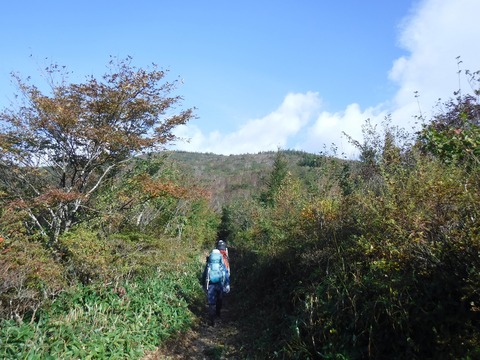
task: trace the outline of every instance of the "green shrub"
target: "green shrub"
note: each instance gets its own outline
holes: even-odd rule
[[[75,279],[80,279],[84,284],[97,281],[108,282],[143,274],[159,267],[169,266],[175,268],[190,260],[198,250],[198,246],[195,246],[194,242],[180,241],[176,238],[162,236],[156,237],[139,232],[119,233],[103,237],[94,231],[82,228],[78,228],[62,236],[60,242],[66,254],[66,265],[71,276]]]
[[[251,321],[263,320],[254,326],[259,331],[252,340],[260,354],[274,354],[279,358],[324,358],[347,359],[370,358],[422,359],[429,358],[477,358],[480,347],[479,307],[480,253],[480,190],[478,167],[444,161],[419,152],[414,148],[397,147],[393,132],[386,131],[384,142],[376,135],[374,146],[365,145],[369,155],[351,171],[338,177],[338,187],[319,178],[317,191],[287,186],[277,188],[278,197],[266,207],[250,203],[245,208],[229,206],[224,231],[235,240],[243,265],[237,267],[237,286],[249,294],[244,316]]]
[[[62,294],[47,308],[40,310],[36,321],[30,324],[4,320],[0,327],[0,358],[14,359],[19,358],[108,358],[112,359],[129,358],[141,358],[146,350],[151,350],[170,337],[189,328],[195,318],[188,308],[204,295],[197,281],[198,263],[190,262],[189,264],[170,272],[162,270],[140,277],[113,284],[80,286]]]

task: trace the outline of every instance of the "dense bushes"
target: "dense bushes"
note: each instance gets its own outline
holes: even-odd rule
[[[398,133],[387,128],[383,135],[371,129],[368,133],[375,142],[361,144],[365,152],[359,167],[346,163],[327,177],[323,176],[322,167],[315,168],[319,175],[316,189],[299,186],[298,179],[285,176],[269,204],[259,203],[245,203],[243,207],[235,205],[228,208],[232,234],[245,260],[242,283],[253,297],[249,310],[252,322],[258,314],[273,322],[258,327],[264,329],[265,337],[256,339],[265,356],[295,358],[396,358],[400,359],[475,358],[480,355],[480,320],[478,284],[480,279],[480,205],[480,168],[462,158],[446,162],[444,156],[437,157],[419,150],[415,145],[403,143],[394,135]],[[283,326],[272,326],[275,320]],[[234,218],[244,219],[235,224]]]
[[[94,206],[78,225],[65,232],[53,243],[40,233],[25,226],[24,213],[10,206],[0,209],[0,330],[0,358],[40,358],[42,353],[55,358],[113,358],[140,357],[145,349],[152,349],[168,337],[189,327],[194,319],[188,306],[194,306],[203,295],[197,277],[201,271],[197,255],[206,243],[215,238],[219,221],[218,215],[209,208],[207,194],[176,170],[174,166],[161,157],[138,159],[107,182],[90,203]]]
[[[478,280],[479,259],[478,255],[478,221],[471,221],[478,218],[478,184],[473,183],[475,178],[465,174],[462,170],[444,166],[433,159],[419,159],[413,169],[385,177],[384,189],[379,194],[369,193],[358,196],[345,211],[354,216],[354,227],[340,237],[338,247],[329,260],[329,273],[322,274],[320,287],[314,286],[317,295],[323,295],[323,299],[319,298],[317,311],[330,323],[333,335],[325,328],[316,336],[320,343],[337,344],[334,350],[338,351],[339,344],[354,357],[382,358],[386,357],[431,358],[441,357],[456,358],[470,354],[480,345],[468,334],[478,334],[477,316],[472,306],[480,300],[469,284]],[[319,262],[321,268],[328,265],[324,262]],[[328,311],[334,303],[335,312]],[[311,342],[310,349],[316,350]],[[333,297],[324,303],[326,297]]]
[[[37,309],[47,300],[51,300],[61,291],[78,283],[85,284],[116,281],[149,272],[174,258],[176,263],[182,263],[192,252],[203,248],[204,244],[215,239],[219,218],[208,206],[208,198],[204,190],[199,188],[162,155],[136,159],[99,189],[91,201],[92,206],[91,213],[69,231],[63,233],[54,244],[43,234],[26,226],[28,214],[10,205],[0,209],[0,235],[3,239],[0,243],[0,275],[2,282],[0,286],[0,318],[22,317]]]
[[[19,320],[25,317],[29,320],[34,316],[36,311],[48,300],[66,288],[67,284],[67,278],[63,267],[57,262],[53,260],[49,253],[42,245],[37,242],[30,242],[18,240],[14,244],[3,240],[0,244],[0,319],[11,318]]]

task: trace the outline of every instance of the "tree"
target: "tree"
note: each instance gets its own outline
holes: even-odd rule
[[[478,96],[469,95],[459,96],[456,99],[447,101],[444,105],[445,109],[433,118],[429,124],[425,125],[419,133],[419,140],[423,150],[436,156],[446,163],[462,164],[466,164],[470,167],[478,167],[480,163],[480,105],[478,100]]]
[[[184,98],[170,95],[176,89],[177,81],[171,82],[165,81],[166,71],[158,70],[156,64],[150,69],[135,68],[131,57],[121,60],[112,57],[108,67],[110,71],[99,79],[89,76],[83,84],[67,83],[68,74],[64,68],[54,64],[46,68],[50,93],[46,95],[16,74],[12,75],[18,86],[20,102],[0,112],[0,187],[3,191],[4,206],[16,207],[25,211],[28,215],[26,222],[30,229],[36,229],[52,243],[56,242],[60,234],[68,230],[88,212],[93,195],[120,167],[139,154],[158,150],[176,139],[172,131],[176,126],[184,124],[194,117],[192,109],[175,111],[176,107]],[[55,80],[61,74],[61,81]]]
[[[288,163],[285,155],[282,151],[278,150],[275,156],[272,171],[270,175],[266,182],[266,188],[260,195],[260,201],[264,204],[269,206],[274,205],[275,201],[275,196],[278,192],[282,184],[288,173]]]

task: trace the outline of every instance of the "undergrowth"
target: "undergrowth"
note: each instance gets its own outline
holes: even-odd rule
[[[127,280],[117,284],[103,284],[80,286],[62,294],[47,307],[38,312],[32,322],[17,322],[13,320],[3,320],[0,326],[0,359],[65,359],[69,358],[86,359],[106,358],[111,359],[140,358],[146,350],[151,350],[171,336],[187,330],[192,324],[194,317],[189,307],[195,304],[204,295],[198,283],[198,266],[192,264],[172,271],[159,270],[143,277]]]
[[[412,148],[405,149],[392,144],[388,131],[384,141],[375,141],[381,148],[370,153],[371,148],[364,145],[365,157],[357,168],[346,164],[351,174],[339,179],[331,169],[323,172],[331,175],[329,187],[322,177],[316,188],[309,192],[287,172],[272,170],[272,174],[282,177],[267,201],[237,203],[227,209],[225,223],[231,224],[229,236],[238,249],[237,288],[245,300],[239,307],[242,319],[251,323],[256,330],[251,336],[253,358],[297,359],[475,359],[480,355],[480,321],[478,282],[480,275],[479,248],[479,168],[472,163],[450,163]]]

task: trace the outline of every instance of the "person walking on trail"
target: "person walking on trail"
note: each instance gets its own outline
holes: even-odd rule
[[[229,275],[231,274],[230,270],[229,257],[227,245],[225,241],[223,240],[219,240],[216,245],[216,248],[219,250],[223,257],[224,263],[227,269]]]
[[[220,317],[222,308],[223,294],[230,292],[230,278],[228,272],[224,263],[222,255],[218,249],[211,250],[212,251],[207,259],[207,263],[202,276],[202,282],[204,285],[204,289],[207,293],[209,325],[214,327],[215,319],[216,317]]]

